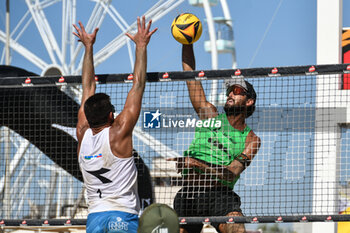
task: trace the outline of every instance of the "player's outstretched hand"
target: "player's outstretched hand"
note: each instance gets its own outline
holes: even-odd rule
[[[77,32],[74,32],[72,33],[80,39],[78,41],[83,43],[85,47],[88,46],[92,46],[95,42],[97,33],[99,29],[100,28],[95,28],[93,32],[94,33],[89,34],[86,32],[84,27],[80,20],[78,23],[79,23],[80,29],[77,25],[73,24],[73,25]]]
[[[134,35],[129,34],[131,33],[126,33],[126,37],[127,35],[131,40],[135,42],[136,46],[144,47],[148,45],[149,42],[151,37],[158,29],[158,28],[153,29],[151,32],[149,31],[152,23],[152,20],[150,20],[146,28],[145,15],[144,17],[143,15],[142,20],[140,20],[140,17],[137,17],[138,32]]]
[[[188,168],[195,167],[197,164],[197,160],[193,158],[189,157],[185,156],[187,157],[182,157],[170,158],[166,160],[169,161],[175,161],[177,162],[176,167],[177,167],[177,171],[178,173],[182,172],[183,169]]]

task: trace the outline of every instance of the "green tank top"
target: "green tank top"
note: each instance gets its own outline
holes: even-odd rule
[[[248,125],[242,132],[232,127],[229,122],[225,113],[219,115],[214,119],[217,121],[221,121],[221,126],[216,128],[217,124],[212,127],[196,127],[195,132],[195,137],[189,147],[189,149],[184,152],[184,156],[188,156],[213,164],[221,166],[227,166],[231,164],[243,151],[245,147],[245,142],[247,136],[251,130]],[[234,181],[221,180],[217,178],[218,181],[227,186],[232,188],[239,178],[238,176]],[[194,169],[200,173],[203,172],[199,169]],[[187,172],[183,173],[186,174]]]

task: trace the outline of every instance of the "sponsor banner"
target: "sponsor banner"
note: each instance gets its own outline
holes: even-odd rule
[[[343,64],[350,63],[350,28],[343,28],[342,37],[342,62]],[[350,89],[350,74],[343,74],[343,89]]]
[[[181,131],[187,131],[185,130],[193,131],[197,127],[211,127],[221,128],[221,121],[213,118],[202,120],[199,119],[193,108],[156,108],[154,109],[143,109],[142,115],[143,119],[143,129],[146,130],[164,129],[167,130],[175,129]]]
[[[290,108],[280,106],[282,107],[257,107],[253,115],[247,119],[247,124],[253,127],[254,132],[303,132],[314,133],[318,128],[316,127],[314,119],[317,113],[340,119],[348,113],[346,108],[333,107],[327,108],[317,108],[313,106],[305,107],[298,107]],[[210,118],[201,120],[193,108],[189,107],[187,108],[143,108],[141,114],[141,122],[143,130],[146,131],[156,133],[161,130],[165,130],[168,132],[194,132],[195,128],[210,128],[215,130],[221,127],[224,124],[219,120],[215,118]],[[219,114],[225,113],[221,106],[218,109]],[[258,118],[259,124],[255,124]]]

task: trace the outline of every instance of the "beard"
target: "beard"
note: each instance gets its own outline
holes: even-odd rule
[[[245,112],[245,107],[243,106],[233,106],[226,103],[224,107],[224,110],[227,116],[236,116],[240,115],[240,114]]]

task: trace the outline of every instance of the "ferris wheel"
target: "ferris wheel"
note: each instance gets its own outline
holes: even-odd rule
[[[47,0],[43,1],[35,0],[25,0],[27,10],[16,26],[10,33],[8,44],[13,51],[19,54],[34,65],[41,70],[41,76],[50,75],[76,75],[81,73],[82,65],[82,57],[79,55],[82,48],[82,44],[77,42],[73,32],[72,22],[77,23],[77,10],[83,6],[77,3],[87,5],[83,1],[71,0]],[[130,42],[124,34],[127,32],[134,32],[136,29],[136,22],[131,23],[127,23],[122,13],[113,5],[111,0],[94,0],[94,5],[85,26],[87,31],[92,31],[95,27],[100,27],[103,21],[108,17],[119,30],[119,34],[105,43],[105,45],[94,54],[95,66],[98,66],[124,46],[128,46],[130,61],[132,62],[132,56]],[[171,11],[185,0],[160,0],[143,13],[148,18],[152,18],[154,23],[155,22]],[[36,42],[38,43],[42,42],[42,48],[47,51],[48,57],[42,58],[30,49],[19,42],[23,36],[28,36],[25,32],[32,22],[35,26],[40,36]],[[53,8],[62,14],[60,19],[61,21],[60,25],[55,22],[57,18],[50,19],[49,13]],[[4,31],[0,31],[0,41],[6,43],[7,36]],[[4,63],[5,52],[3,52],[1,58],[1,63]],[[57,42],[60,38],[61,43]]]
[[[77,42],[73,32],[72,22],[76,23],[79,18],[77,17],[81,4],[89,4],[91,11],[86,13],[85,25],[86,31],[91,31],[95,28],[101,26],[104,21],[108,21],[114,28],[118,28],[118,34],[112,38],[105,39],[100,47],[94,52],[94,61],[96,67],[102,64],[121,49],[126,48],[128,53],[128,61],[133,68],[134,62],[132,47],[129,39],[125,36],[126,32],[134,33],[137,29],[136,21],[128,23],[126,10],[119,10],[117,3],[112,3],[112,0],[93,0],[89,2],[80,0],[23,0],[26,8],[23,15],[17,22],[13,22],[16,26],[11,30],[0,30],[0,42],[4,45],[0,55],[0,64],[8,63],[7,65],[13,64],[13,55],[15,54],[30,63],[39,70],[41,76],[56,75],[77,75],[81,73],[82,67],[82,44]],[[33,179],[34,174],[19,176],[22,172],[25,173],[26,166],[33,164],[40,164],[40,158],[32,159],[29,150],[38,150],[30,145],[28,141],[5,127],[0,129],[0,142],[11,144],[11,151],[4,151],[7,155],[6,176],[0,177],[0,194],[8,197],[11,202],[23,208],[25,195],[31,182],[38,182],[40,187],[46,188],[51,194],[46,197],[45,206],[50,206],[53,194],[62,195],[60,190],[66,190],[66,182],[38,180]],[[218,56],[222,53],[228,53],[232,55],[232,68],[236,68],[235,49],[233,39],[233,26],[226,0],[190,0],[186,3],[194,6],[203,7],[206,18],[209,40],[204,42],[204,49],[211,54],[212,69],[218,69]],[[160,0],[156,1],[145,1],[150,2],[142,6],[144,11],[139,13],[156,22],[171,12],[177,9],[181,4],[185,4],[185,0]],[[155,149],[160,148],[164,151],[165,145],[148,135],[139,128],[135,128],[134,135]],[[23,39],[28,37],[28,30],[36,30],[38,48],[46,52],[45,56],[39,55],[38,50],[22,43]],[[56,179],[67,180],[72,179],[69,174],[62,169],[54,165],[50,166],[42,165],[41,168],[50,171]],[[5,182],[10,179],[23,179],[24,186],[4,187]],[[211,100],[215,103],[218,95],[217,90],[217,84],[214,80],[212,87]],[[221,4],[223,16],[214,16],[211,7]],[[80,100],[81,90],[73,87],[74,90],[64,90],[74,96],[76,100]],[[18,215],[19,211],[4,209],[7,217]],[[12,193],[24,193],[21,200],[12,199]],[[25,161],[20,173],[15,173],[15,168]],[[177,157],[177,153],[167,148],[173,155]],[[45,216],[49,214],[49,209],[45,209]],[[68,202],[72,202],[67,194]],[[56,215],[60,215],[58,208]],[[134,6],[138,3],[129,3]],[[54,11],[56,16],[51,16]],[[62,186],[57,185],[62,182]]]
[[[114,36],[104,43],[94,55],[95,66],[98,66],[122,48],[126,46],[128,50],[129,60],[133,68],[133,53],[131,49],[130,40],[125,36],[125,32],[134,32],[136,29],[136,21],[128,24],[127,16],[131,14],[122,10],[118,10],[118,3],[112,4],[112,0],[93,0],[90,4],[77,0],[23,0],[27,9],[23,12],[23,16],[17,22],[11,21],[12,24],[17,25],[11,30],[0,30],[0,41],[5,45],[1,55],[0,63],[4,65],[7,55],[8,57],[9,66],[12,62],[12,54],[16,53],[39,69],[41,76],[50,75],[77,75],[81,73],[82,65],[82,55],[81,57],[82,44],[77,42],[73,32],[72,22],[76,23],[81,17],[77,18],[80,7],[82,9],[82,4],[90,6],[92,12],[86,12],[89,16],[86,20],[86,30],[91,31],[96,27],[100,27],[103,22],[109,20],[112,26],[117,29]],[[232,67],[236,67],[235,50],[233,40],[232,22],[228,6],[226,0],[193,0],[189,0],[189,4],[195,6],[203,7],[206,18],[205,20],[208,26],[208,32],[210,40],[205,42],[205,50],[211,53],[212,61],[212,69],[218,69],[218,54],[223,53],[232,53]],[[149,8],[139,12],[155,22],[159,20],[170,12],[177,9],[186,0],[160,0],[140,7]],[[34,43],[41,47],[34,52],[32,46],[22,43],[26,38],[36,36]],[[219,4],[221,5],[223,16],[215,17],[210,8]],[[6,45],[12,51],[6,55]],[[41,55],[43,51],[47,52],[45,56]],[[137,4],[136,0],[134,4],[130,2],[130,5]],[[30,31],[37,31],[37,34]],[[61,13],[61,17],[56,16]],[[55,16],[51,17],[54,12]],[[12,12],[8,12],[10,16]]]

